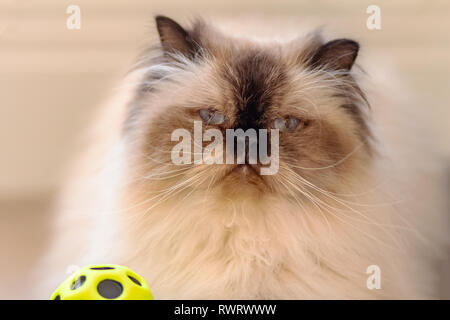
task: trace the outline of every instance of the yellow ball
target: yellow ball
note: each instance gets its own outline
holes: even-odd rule
[[[53,300],[153,300],[149,287],[145,280],[127,267],[115,265],[91,265],[80,269],[63,282],[54,292],[49,299]]]

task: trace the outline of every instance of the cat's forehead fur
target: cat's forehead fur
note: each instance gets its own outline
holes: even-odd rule
[[[284,96],[287,89],[288,79],[286,67],[268,52],[250,49],[245,51],[234,59],[222,66],[220,72],[230,88],[231,94],[230,98],[236,109],[236,118],[234,122],[234,127],[243,129],[254,128],[261,128],[265,126],[263,122],[267,111],[273,105],[280,105],[282,97]]]

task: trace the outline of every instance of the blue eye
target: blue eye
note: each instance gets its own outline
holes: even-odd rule
[[[272,128],[280,130],[282,132],[291,132],[295,130],[301,123],[303,127],[303,121],[299,119],[294,117],[289,116],[285,118],[278,118],[273,121]]]
[[[289,117],[287,129],[290,131],[294,131],[299,125],[300,124],[300,120],[296,118],[292,117]]]
[[[204,122],[205,124],[212,125],[219,125],[224,123],[225,119],[224,115],[218,111],[209,109],[201,109],[199,112],[200,116]]]

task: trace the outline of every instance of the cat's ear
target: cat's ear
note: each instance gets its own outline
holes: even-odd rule
[[[189,33],[188,31],[187,31],[175,21],[167,17],[163,16],[156,16],[155,18],[156,24],[160,39],[163,49],[166,53],[180,53],[185,56],[189,58],[194,58],[196,54],[199,50],[199,45]]]
[[[347,71],[351,69],[354,63],[358,53],[359,49],[359,44],[353,40],[345,39],[338,39],[336,40],[330,41],[320,46],[317,50],[312,57],[310,61],[310,65],[314,68],[324,68],[332,70],[345,70]]]

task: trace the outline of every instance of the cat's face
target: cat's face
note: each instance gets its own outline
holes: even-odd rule
[[[146,176],[152,185],[159,184],[161,189],[174,187],[183,190],[202,191],[215,189],[227,197],[237,197],[271,192],[290,197],[296,197],[300,194],[308,196],[308,192],[339,190],[339,186],[351,180],[370,158],[370,134],[365,117],[366,100],[350,72],[358,51],[358,45],[354,41],[342,39],[324,43],[318,35],[286,44],[261,44],[227,38],[200,22],[196,23],[191,30],[187,31],[170,19],[158,16],[157,23],[162,45],[162,55],[157,63],[147,68],[138,97],[131,108],[127,125],[136,142],[140,176]],[[226,162],[226,129],[266,129],[270,138],[274,128],[279,130],[278,149],[277,172],[272,175],[261,175],[260,167],[268,167],[258,162],[251,164],[216,164],[194,163],[194,154],[199,152],[194,147],[194,121],[202,124],[202,133],[209,129],[217,129],[224,137],[220,157]],[[189,157],[193,163],[178,165],[173,163],[172,150],[179,142],[171,139],[172,133],[178,129],[185,129],[192,137]],[[212,141],[202,141],[202,152]],[[268,149],[272,146],[269,138]]]

